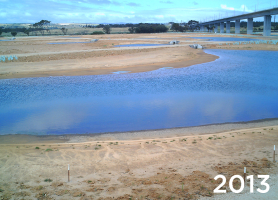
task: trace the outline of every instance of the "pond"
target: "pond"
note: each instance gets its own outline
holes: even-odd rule
[[[0,80],[0,134],[65,134],[100,133],[122,131],[130,131],[195,126],[210,124],[233,122],[239,122],[278,117],[278,72],[277,68],[278,52],[270,51],[205,50],[206,53],[214,54],[221,57],[215,61],[178,69],[165,68],[149,72],[86,76],[30,78]]]
[[[260,41],[259,39],[245,38],[241,38],[225,37],[190,37],[188,38],[200,39],[204,39],[212,41]]]

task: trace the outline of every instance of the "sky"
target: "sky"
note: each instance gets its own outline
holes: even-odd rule
[[[139,0],[141,1],[119,0],[0,0],[0,23],[35,23],[43,19],[51,21],[53,23],[142,23],[165,23],[173,21],[174,22],[186,22],[190,20],[204,21],[216,18],[221,18],[237,14],[241,14],[272,7],[277,5],[277,0],[268,0],[264,1],[260,0],[190,0]],[[254,21],[260,21],[255,19],[254,19]]]

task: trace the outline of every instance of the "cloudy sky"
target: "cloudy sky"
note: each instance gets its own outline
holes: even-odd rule
[[[142,0],[138,1],[122,0],[124,1],[116,0],[0,0],[0,23],[34,23],[39,21],[42,19],[48,20],[54,23],[118,23],[122,22],[127,23],[138,23],[142,22],[157,23],[164,23],[172,21],[176,22],[187,21],[192,19],[200,21],[227,16],[229,15],[238,14],[245,12],[251,12],[256,10],[275,6],[277,2],[276,0],[269,1],[255,0],[210,0],[212,1],[204,0]]]

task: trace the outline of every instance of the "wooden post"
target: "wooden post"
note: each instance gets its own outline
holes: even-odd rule
[[[68,163],[68,182],[70,182],[70,167]]]
[[[273,158],[273,162],[275,162],[275,146],[274,144],[274,149]]]
[[[246,167],[244,167],[244,182],[245,184],[246,176]]]

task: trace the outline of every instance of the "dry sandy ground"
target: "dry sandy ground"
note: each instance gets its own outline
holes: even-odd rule
[[[206,54],[201,50],[193,50],[186,44],[181,43],[180,45],[152,47],[125,47],[119,48],[113,47],[113,45],[147,43],[166,44],[170,41],[176,38],[177,34],[157,34],[162,38],[152,40],[148,38],[154,37],[154,34],[145,35],[145,34],[124,34],[120,35],[89,36],[77,38],[73,37],[41,37],[19,38],[15,41],[1,42],[0,55],[17,55],[19,61],[0,63],[0,79],[27,77],[72,75],[85,75],[106,74],[119,71],[141,72],[154,70],[163,67],[185,67],[200,63],[213,61],[219,57]],[[99,42],[87,43],[61,44],[47,44],[51,42],[88,42],[95,38],[99,39]],[[187,42],[193,40],[189,38],[180,37],[181,41]]]
[[[0,136],[0,199],[166,199],[197,199],[201,197],[222,197],[214,194],[213,191],[221,181],[212,179],[218,174],[224,174],[228,179],[233,175],[243,175],[243,168],[247,167],[247,175],[269,174],[273,178],[278,169],[277,163],[273,163],[273,145],[278,144],[278,126],[269,126],[265,127],[245,129],[209,134],[189,134],[183,129],[177,129],[179,136],[171,135],[159,138],[115,140],[115,138],[122,138],[121,133],[115,134],[110,138],[106,136],[80,136],[84,142],[80,142],[79,136],[38,137],[34,136]],[[70,182],[67,181],[67,165],[70,164]],[[233,186],[238,189],[240,185],[236,179]],[[128,133],[137,136],[145,133]],[[223,187],[229,191],[228,184]],[[248,190],[248,181],[245,186]]]
[[[1,41],[0,51],[0,55],[7,55],[5,56],[15,55],[18,57],[18,61],[8,61],[0,63],[0,79],[29,77],[85,75],[107,74],[118,71],[140,72],[149,71],[165,67],[185,67],[206,62],[213,61],[219,57],[205,53],[201,50],[196,50],[189,47],[190,44],[197,43],[201,44],[208,48],[238,49],[259,50],[278,50],[278,45],[237,45],[233,46],[225,45],[219,45],[219,42],[215,42],[204,40],[198,40],[189,37],[201,36],[223,37],[226,35],[204,34],[167,33],[165,34],[119,34],[99,36],[86,36],[74,37],[70,36],[36,37],[24,37],[18,38],[14,41]],[[181,44],[177,45],[148,47],[114,47],[114,45],[147,43],[166,44],[172,40],[179,40]],[[57,44],[47,44],[55,42],[89,42],[91,43]],[[93,39],[99,39],[99,42],[90,42]],[[260,38],[263,39],[275,39],[275,36],[270,38]]]

